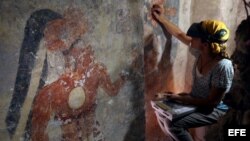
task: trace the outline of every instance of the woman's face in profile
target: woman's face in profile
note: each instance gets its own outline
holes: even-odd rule
[[[192,37],[191,43],[191,47],[197,49],[199,49],[200,51],[201,45],[202,43],[200,38],[194,37]]]

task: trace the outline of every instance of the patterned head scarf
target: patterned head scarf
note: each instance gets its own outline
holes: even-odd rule
[[[207,42],[210,43],[212,50],[213,53],[218,54],[222,54],[222,56],[227,57],[228,57],[227,53],[225,52],[226,48],[226,46],[225,44],[229,38],[230,32],[229,30],[223,22],[216,20],[206,20],[199,23],[193,23],[190,27],[187,32],[187,35],[193,37],[198,37]]]
[[[206,39],[210,44],[211,42],[211,46],[213,53],[217,53],[216,54],[220,53],[226,49],[226,45],[225,44],[226,42],[229,38],[230,32],[229,30],[223,22],[216,20],[206,20],[201,22],[202,29],[205,31],[206,35]]]

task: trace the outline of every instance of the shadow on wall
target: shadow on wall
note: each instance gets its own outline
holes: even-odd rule
[[[132,93],[135,94],[131,96],[130,100],[132,103],[133,110],[137,115],[130,125],[129,127],[129,131],[127,132],[123,141],[145,141],[145,109],[143,109],[145,100],[144,99],[144,83],[143,76],[139,74],[138,73],[138,69],[135,68],[141,67],[142,61],[141,56],[139,56],[138,59],[133,62],[132,68],[133,68],[130,72],[130,77],[134,79],[130,79],[132,83],[133,88]]]
[[[150,101],[155,99],[155,94],[159,93],[160,92],[170,91],[174,91],[172,67],[170,60],[171,37],[167,32],[165,32],[167,39],[167,40],[164,51],[160,53],[158,47],[162,47],[158,44],[160,44],[160,40],[155,37],[155,35],[151,34],[145,38],[144,52],[145,84],[145,92],[146,114],[146,139],[149,140],[172,140],[166,136],[161,130],[158,124],[154,111],[151,106]]]
[[[156,116],[152,107],[151,106],[150,101],[155,99],[155,95],[160,92],[172,91],[173,93],[175,89],[173,77],[173,63],[171,60],[171,56],[176,54],[171,54],[171,52],[177,48],[172,49],[173,44],[172,37],[168,32],[164,30],[163,33],[165,35],[164,38],[166,38],[166,43],[164,47],[162,47],[162,37],[161,32],[158,31],[160,28],[158,24],[153,19],[150,11],[151,7],[155,4],[162,5],[163,7],[167,4],[173,4],[173,1],[157,0],[149,1],[145,4],[148,8],[148,12],[145,13],[146,16],[144,20],[148,22],[144,24],[144,65],[145,87],[145,98],[146,120],[146,140],[151,141],[160,141],[167,140],[169,141],[173,139],[164,134],[157,122]],[[168,5],[165,10],[166,10],[166,16],[175,16],[176,9]]]

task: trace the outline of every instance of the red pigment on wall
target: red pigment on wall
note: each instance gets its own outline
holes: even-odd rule
[[[89,138],[90,135],[96,136],[102,131],[97,131],[94,126],[97,121],[95,120],[96,96],[98,87],[100,86],[110,95],[116,95],[121,87],[124,83],[124,79],[121,78],[113,83],[110,78],[105,67],[101,64],[96,62],[94,57],[94,53],[91,46],[77,48],[73,48],[75,43],[86,30],[84,24],[79,21],[75,21],[71,19],[58,19],[49,23],[45,31],[45,40],[48,51],[63,51],[65,62],[66,71],[54,82],[43,87],[38,93],[34,101],[32,113],[32,140],[37,140],[46,141],[49,139],[48,134],[45,130],[48,124],[49,120],[61,121],[62,137],[65,140],[76,140]],[[84,91],[85,99],[84,103],[75,109],[71,107],[68,102],[71,91],[79,87]],[[74,64],[70,63],[70,58],[74,58]]]

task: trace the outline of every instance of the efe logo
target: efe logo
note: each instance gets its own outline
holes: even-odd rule
[[[228,129],[228,136],[246,136],[246,129]]]

